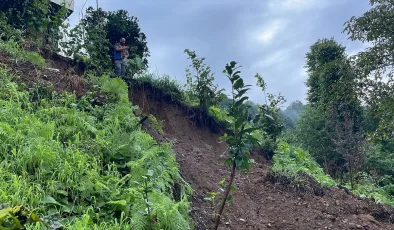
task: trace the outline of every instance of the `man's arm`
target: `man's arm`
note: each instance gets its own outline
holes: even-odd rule
[[[114,47],[116,51],[122,51],[129,48],[127,47],[129,46],[121,47],[119,46],[121,45],[115,45]]]

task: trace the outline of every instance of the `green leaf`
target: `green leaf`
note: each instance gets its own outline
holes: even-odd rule
[[[64,206],[61,204],[52,197],[50,196],[46,196],[42,201],[41,199],[41,203],[46,204],[55,204],[60,206]]]
[[[30,220],[30,222],[36,223],[37,222],[41,222],[41,220],[37,214],[33,213],[31,213],[29,218]]]
[[[114,209],[119,210],[125,211],[127,207],[127,201],[125,200],[118,200],[114,201],[110,201],[106,203],[112,206],[113,206]]]
[[[152,170],[148,170],[148,171],[147,175],[151,177],[154,175],[154,171]]]
[[[232,69],[231,66],[227,66],[225,67],[228,74],[231,75],[232,75],[233,71],[232,73]]]
[[[247,89],[242,89],[242,90],[237,93],[239,94],[236,94],[235,99],[242,97],[249,89],[250,91],[250,88],[245,88]]]
[[[268,114],[265,114],[263,115],[269,118],[273,121],[275,120],[272,116]]]
[[[225,165],[229,166],[233,163],[233,159],[231,158],[227,158],[225,161]]]
[[[234,106],[236,107],[240,107],[244,102],[245,101],[249,99],[250,98],[246,96],[244,97],[243,97],[239,100],[236,102]]]
[[[241,126],[243,124],[246,122],[245,118],[243,116],[239,116],[237,120],[235,122],[235,129],[238,130]]]
[[[246,133],[250,133],[254,131],[263,128],[261,127],[251,127],[253,128],[248,128],[241,131],[239,135],[241,135],[241,136]]]
[[[235,90],[242,88],[244,85],[244,83],[242,78],[239,78],[234,84],[234,89],[237,89]]]
[[[55,192],[64,196],[68,196],[68,193],[66,191],[62,190],[58,190]]]

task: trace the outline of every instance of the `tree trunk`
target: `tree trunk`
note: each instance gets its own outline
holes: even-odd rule
[[[221,216],[223,212],[227,199],[228,196],[232,185],[235,174],[236,168],[236,164],[234,159],[232,166],[232,169],[230,177],[230,179],[229,183],[226,188],[223,200],[221,204],[219,212],[216,218],[215,225],[214,229],[217,230],[219,226],[220,222]]]

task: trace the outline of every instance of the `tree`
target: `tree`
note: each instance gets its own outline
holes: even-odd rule
[[[69,49],[68,55],[79,56],[84,56],[84,49],[89,56],[90,64],[102,69],[108,69],[112,67],[113,46],[115,42],[120,40],[121,36],[126,39],[126,46],[130,46],[130,58],[132,61],[131,65],[141,68],[141,69],[132,71],[134,73],[147,68],[148,64],[149,51],[147,45],[146,36],[140,29],[137,18],[133,16],[128,16],[128,12],[124,10],[112,11],[105,11],[100,8],[96,9],[90,7],[86,10],[86,14],[77,27],[72,30],[70,35],[71,39],[68,43]],[[142,66],[140,63],[142,60]]]
[[[322,165],[326,173],[333,175],[339,175],[341,171],[341,168],[344,164],[343,160],[339,154],[335,151],[335,147],[333,142],[330,136],[333,132],[332,127],[326,125],[326,123],[328,116],[323,113],[315,107],[307,104],[301,113],[296,125],[295,129],[291,131],[291,138],[290,142],[295,144],[299,144],[302,148],[310,152],[319,164]]]
[[[68,15],[69,12],[64,3],[60,6],[53,4],[48,0],[5,0],[0,2],[0,16],[5,18],[7,24],[16,30],[21,31],[22,36],[33,42],[37,49],[40,49],[46,46],[52,51],[59,51],[58,42],[63,36],[63,33],[60,32],[60,27]]]
[[[108,12],[106,28],[107,34],[107,38],[112,45],[123,36],[126,40],[126,45],[131,47],[130,59],[138,58],[142,59],[145,68],[148,64],[147,56],[149,58],[149,50],[147,45],[146,36],[141,30],[139,26],[139,22],[137,17],[133,16],[128,16],[128,12],[124,10],[120,10],[112,12]]]
[[[327,153],[333,154],[336,162],[340,162],[345,160],[348,171],[350,174],[352,185],[354,185],[354,175],[362,167],[358,164],[362,164],[363,152],[358,147],[363,141],[363,135],[361,127],[361,107],[357,92],[356,75],[345,53],[345,47],[339,44],[333,39],[320,39],[312,45],[306,56],[306,65],[308,74],[308,78],[306,83],[308,87],[308,100],[316,115],[320,116],[319,120],[325,118],[325,124],[318,122],[320,129],[323,133],[319,134],[324,138],[324,149],[332,149],[332,152],[322,153],[322,159],[329,159]]]
[[[337,108],[334,106],[330,108],[331,110],[330,116],[327,123],[333,127],[335,131],[331,137],[335,147],[335,151],[338,152],[345,161],[345,167],[348,173],[352,189],[355,189],[357,173],[361,171],[364,164],[366,156],[365,151],[365,144],[361,127],[361,122],[356,119],[362,118],[357,115],[355,111],[343,110],[342,112],[341,108]],[[338,111],[341,111],[339,114],[338,115]]]
[[[394,3],[390,0],[371,0],[370,3],[374,7],[359,17],[353,17],[345,23],[344,33],[346,31],[352,41],[357,40],[364,43],[368,42],[373,45],[353,57],[353,65],[359,77],[361,77],[359,81],[359,91],[362,96],[364,101],[375,110],[376,114],[380,117],[379,126],[373,134],[375,141],[392,140],[394,136],[393,130],[394,130],[394,103],[393,67],[394,61],[392,53],[394,52],[394,19],[392,16],[394,13]]]

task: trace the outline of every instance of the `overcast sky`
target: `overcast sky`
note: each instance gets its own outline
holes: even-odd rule
[[[233,60],[242,65],[241,74],[247,84],[255,85],[254,73],[260,73],[268,84],[268,92],[284,95],[288,103],[295,100],[305,101],[307,89],[304,83],[307,76],[304,69],[305,61],[305,54],[311,45],[320,38],[334,38],[347,47],[348,54],[353,54],[364,49],[366,45],[348,40],[346,34],[342,32],[344,28],[343,24],[353,16],[359,16],[370,8],[369,0],[195,0],[99,0],[99,6],[108,11],[123,9],[127,10],[129,14],[137,17],[142,31],[146,34],[151,56],[149,60],[152,70],[161,74],[168,74],[172,77],[181,81],[185,81],[185,68],[191,63],[184,52],[185,48],[196,51],[197,55],[206,58],[206,62],[215,73],[215,82],[228,90],[229,82],[222,72],[226,64]],[[76,0],[74,13],[69,17],[72,24],[79,20],[81,16],[80,12],[86,1],[85,8],[90,5],[96,6],[95,0]],[[263,103],[263,93],[255,86],[249,95],[254,102]]]

